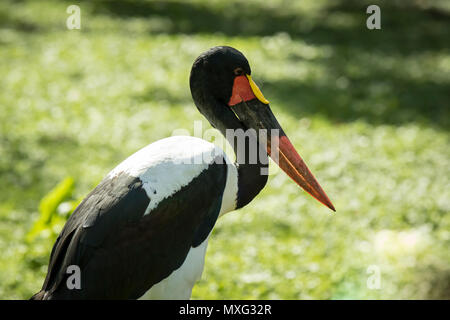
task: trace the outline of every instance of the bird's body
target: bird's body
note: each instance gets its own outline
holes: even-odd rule
[[[219,216],[236,208],[237,192],[237,168],[220,148],[202,139],[185,136],[175,136],[157,141],[138,151],[113,169],[80,205],[69,219],[55,246],[56,251],[64,249],[65,259],[59,266],[53,265],[54,270],[66,270],[69,265],[79,265],[82,275],[81,290],[69,290],[65,284],[68,276],[63,273],[48,282],[47,286],[58,290],[48,290],[46,298],[57,299],[95,297],[114,299],[145,298],[158,299],[189,299],[193,286],[202,274],[209,235]],[[215,191],[216,196],[204,197],[211,189]],[[159,261],[159,272],[155,272],[155,261]],[[148,269],[154,277],[145,277]],[[77,245],[65,248],[68,243]],[[133,281],[133,274],[138,278]]]
[[[267,182],[267,156],[273,146],[259,135],[247,135],[240,146],[233,143],[238,137],[225,134],[228,129],[238,132],[252,128],[278,129],[277,135],[268,138],[279,142],[280,157],[275,160],[299,185],[332,209],[331,203],[290,143],[268,107],[268,103],[250,78],[250,69],[244,56],[238,51],[229,47],[216,47],[202,55],[195,61],[191,74],[191,91],[196,105],[212,124],[224,134],[233,146],[237,157],[237,163],[231,162],[221,148],[199,138],[176,136],[157,141],[138,151],[113,169],[81,203],[70,217],[60,234],[52,250],[48,272],[41,291],[34,295],[32,299],[188,299],[195,283],[202,274],[209,237],[219,216],[246,205],[257,195]],[[80,271],[81,288],[73,288],[67,284],[71,275],[68,271],[70,266],[77,266]],[[256,163],[248,160],[252,150],[258,154]],[[226,73],[231,66],[231,74]]]
[[[237,169],[235,164],[231,162],[221,148],[204,140],[188,136],[176,136],[160,140],[140,150],[115,168],[108,176],[110,178],[123,173],[139,178],[143,183],[143,188],[151,200],[143,215],[152,214],[152,210],[157,207],[159,202],[170,197],[177,197],[177,193],[184,187],[188,185],[195,179],[207,186],[209,180],[216,178],[220,180],[218,193],[222,193],[221,200],[211,204],[213,212],[212,217],[204,217],[206,224],[196,231],[196,236],[181,266],[174,270],[170,275],[154,285],[140,298],[145,299],[189,299],[194,285],[200,278],[203,272],[205,257],[209,236],[218,217],[236,208],[236,202],[238,186],[237,181]],[[181,204],[179,213],[185,215],[192,214],[202,215],[189,205],[191,201],[187,200]],[[203,196],[197,190],[197,196]],[[211,165],[218,162],[219,166]],[[201,198],[205,203],[208,199]],[[147,267],[151,269],[151,264]]]

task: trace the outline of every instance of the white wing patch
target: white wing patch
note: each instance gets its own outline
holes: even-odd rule
[[[214,161],[214,157],[220,155],[224,156],[224,152],[218,147],[213,144],[198,138],[187,136],[175,136],[159,140],[145,147],[132,155],[120,164],[108,174],[108,177],[113,177],[118,174],[124,172],[134,177],[138,177],[142,182],[147,195],[151,200],[145,212],[147,214],[158,205],[160,201],[170,196],[189,183],[203,171]]]

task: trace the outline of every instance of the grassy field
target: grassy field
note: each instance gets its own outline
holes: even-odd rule
[[[336,215],[303,192],[282,171],[271,175],[267,186],[255,201],[242,210],[228,214],[218,222],[210,240],[203,279],[194,288],[193,299],[407,299],[450,298],[450,54],[448,37],[450,9],[446,1],[377,1],[382,11],[382,30],[370,31],[365,27],[367,1],[255,1],[87,1],[77,2],[81,8],[81,30],[67,30],[66,25],[68,1],[22,1],[2,0],[0,7],[0,299],[24,299],[38,291],[45,276],[51,246],[69,208],[91,190],[107,172],[133,152],[180,129],[192,131],[194,120],[202,120],[205,130],[210,127],[194,107],[189,90],[188,79],[192,61],[211,46],[230,45],[242,51],[250,61],[253,77],[260,86],[285,130],[336,206]],[[45,212],[59,212],[58,218],[32,240],[26,238],[35,223]],[[373,269],[379,271],[381,281],[378,290],[370,286]],[[60,199],[54,188],[65,179],[67,189]]]

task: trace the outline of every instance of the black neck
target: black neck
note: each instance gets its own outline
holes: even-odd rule
[[[264,187],[267,182],[268,176],[268,159],[265,145],[259,144],[259,137],[251,136],[245,138],[244,148],[237,148],[236,139],[227,138],[230,144],[232,144],[236,155],[236,160],[235,164],[238,169],[238,182],[237,209],[244,207],[246,205],[253,200]],[[256,159],[254,153],[257,152]],[[251,158],[253,153],[253,160]]]
[[[258,135],[248,135],[244,140],[244,147],[240,146],[238,142],[237,135],[227,134],[227,129],[231,129],[231,133],[239,129],[245,131],[246,129],[228,105],[224,102],[219,101],[209,93],[207,81],[203,74],[194,72],[191,75],[191,92],[195,103],[200,112],[206,117],[213,127],[219,130],[233,147],[237,160],[235,164],[238,169],[238,182],[237,209],[245,206],[261,191],[267,182],[268,166],[268,157],[264,146],[260,145]],[[250,161],[250,152],[255,145],[259,148],[264,148],[258,151],[257,161]]]

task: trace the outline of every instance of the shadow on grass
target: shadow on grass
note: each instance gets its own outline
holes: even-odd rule
[[[0,30],[3,28],[12,28],[19,31],[29,33],[38,31],[38,26],[24,19],[13,16],[8,12],[0,8]],[[0,45],[4,44],[3,43],[2,39],[0,37]]]
[[[301,39],[312,45],[329,45],[333,51],[333,58],[320,60],[332,73],[345,75],[345,71],[339,70],[339,66],[347,64],[354,54],[363,53],[375,54],[379,52],[400,58],[427,52],[442,52],[448,49],[447,32],[449,25],[450,13],[436,8],[420,8],[417,4],[388,1],[383,1],[379,4],[382,9],[382,30],[374,31],[368,30],[365,25],[367,17],[366,9],[370,1],[334,1],[312,16],[292,11],[287,8],[272,8],[263,4],[257,6],[253,3],[242,2],[224,3],[220,6],[176,1],[118,1],[107,0],[94,3],[94,13],[99,14],[107,14],[126,19],[139,17],[167,19],[171,22],[165,25],[164,33],[175,34],[221,33],[230,36],[266,36],[286,31],[292,39]],[[449,114],[447,105],[450,100],[449,93],[445,83],[432,83],[428,80],[418,81],[399,77],[394,71],[388,72],[379,70],[374,66],[370,66],[370,76],[362,79],[351,79],[346,90],[332,85],[314,85],[298,81],[280,81],[276,83],[265,82],[265,89],[268,95],[284,101],[288,111],[300,116],[320,114],[336,122],[345,122],[361,119],[371,123],[403,124],[409,122],[417,122],[442,128],[449,128]],[[366,68],[363,62],[359,63],[358,68]],[[380,94],[378,87],[384,88]]]
[[[359,119],[375,124],[385,123],[398,124],[417,122],[441,128],[450,129],[449,111],[450,91],[446,80],[434,81],[430,78],[417,80],[401,77],[395,69],[387,71],[355,57],[359,54],[384,55],[394,57],[396,61],[419,54],[438,53],[448,54],[449,44],[447,34],[450,24],[450,13],[436,7],[421,8],[418,2],[380,1],[382,24],[382,30],[372,31],[364,27],[367,18],[366,9],[371,1],[340,0],[330,2],[317,11],[297,12],[291,9],[289,3],[285,6],[271,7],[269,3],[226,1],[216,3],[177,1],[100,0],[88,2],[95,15],[108,15],[123,19],[142,18],[149,21],[153,19],[166,21],[152,32],[175,34],[209,34],[220,33],[229,36],[266,36],[286,32],[293,40],[300,39],[311,45],[328,45],[332,51],[331,57],[317,60],[330,74],[330,78],[344,76],[349,84],[344,88],[339,88],[333,81],[323,84],[305,83],[301,81],[287,80],[265,83],[264,89],[267,95],[283,101],[287,111],[299,116],[321,115],[335,122],[347,122]],[[25,32],[39,31],[39,27],[18,18],[10,18],[8,12],[0,11],[0,24]],[[139,101],[151,100],[156,96],[160,99],[179,102],[191,97],[173,97],[162,89],[135,98]],[[358,69],[368,69],[367,76],[360,78],[351,78],[345,68],[350,62]],[[301,60],[301,57],[294,56],[293,62]]]
[[[165,25],[164,33],[181,33],[185,34],[206,33],[220,33],[230,36],[264,36],[284,32],[294,38],[299,37],[308,42],[319,44],[326,44],[367,49],[388,50],[407,54],[418,51],[437,50],[448,48],[448,41],[445,41],[450,19],[450,13],[436,8],[422,8],[412,3],[403,3],[399,1],[379,1],[382,8],[382,32],[372,32],[366,29],[366,9],[373,1],[332,1],[319,12],[312,15],[291,11],[289,6],[274,8],[263,2],[259,5],[246,2],[224,2],[216,6],[205,3],[193,3],[177,1],[143,1],[129,0],[125,1],[104,0],[93,3],[94,13],[113,15],[124,19],[142,17],[151,19],[157,17],[167,19],[171,22]]]
[[[415,83],[392,77],[388,79],[362,79],[349,81],[347,88],[341,88],[329,85],[316,85],[294,80],[283,80],[274,82],[266,81],[263,88],[266,95],[275,101],[282,101],[283,109],[298,118],[313,115],[319,115],[327,118],[336,123],[342,123],[360,120],[376,125],[384,124],[399,125],[413,122],[441,129],[450,128],[450,111],[445,101],[450,101],[448,86],[431,83]]]

